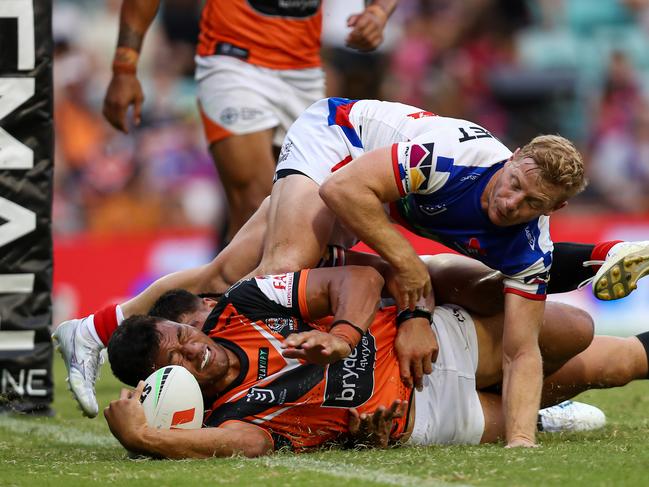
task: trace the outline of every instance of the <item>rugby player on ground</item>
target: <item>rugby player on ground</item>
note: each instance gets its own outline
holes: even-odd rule
[[[360,189],[376,179],[392,186],[392,193],[376,195],[375,203],[411,192],[391,205],[391,215],[424,236],[433,237],[509,276],[505,281],[508,323],[507,355],[526,365],[514,368],[531,379],[526,384],[535,390],[521,403],[520,389],[515,395],[512,419],[522,414],[521,429],[512,429],[513,444],[533,444],[532,406],[537,407],[540,366],[535,338],[546,292],[562,292],[576,288],[581,281],[596,277],[593,286],[600,297],[612,299],[627,295],[649,268],[649,247],[646,243],[632,244],[605,241],[597,245],[559,244],[553,249],[546,215],[565,204],[565,199],[584,185],[581,157],[569,142],[555,135],[537,138],[514,155],[486,130],[470,122],[442,117],[406,105],[369,100],[355,102],[341,99],[325,99],[310,107],[290,129],[279,161],[273,193],[216,259],[202,268],[176,273],[159,280],[143,293],[132,312],[145,313],[157,297],[170,288],[182,288],[197,292],[222,292],[244,275],[272,274],[316,266],[328,242],[343,247],[329,247],[329,264],[366,262],[354,260],[343,250],[357,240],[318,196],[319,185],[333,173],[323,192],[337,210],[342,211],[336,196],[338,187],[347,187],[348,176],[361,170],[365,177],[355,177]],[[69,370],[70,384],[86,415],[95,416],[99,411],[93,391],[100,353],[123,316],[120,307],[113,305],[85,319],[66,322],[55,334]],[[396,348],[405,382],[410,386],[430,370],[436,343],[430,328],[408,323],[399,330]],[[392,294],[400,298],[402,308],[413,307],[418,292],[402,293],[404,262],[396,262],[397,279],[388,279]],[[390,242],[398,241],[409,254],[410,246],[382,230]],[[384,248],[370,235],[368,242],[384,253]],[[582,267],[583,264],[604,263],[595,276],[595,267]],[[352,222],[345,216],[347,226],[363,224],[363,219]],[[382,228],[382,216],[373,228]],[[545,182],[557,177],[561,183]],[[414,273],[422,266],[413,264]],[[522,346],[526,353],[516,353]]]
[[[374,269],[356,266],[339,269],[321,269],[247,279],[230,289],[210,313],[201,330],[155,317],[136,316],[127,320],[114,335],[108,349],[114,373],[125,383],[135,385],[159,367],[173,364],[184,366],[197,378],[207,403],[212,405],[206,416],[205,428],[198,430],[160,430],[148,428],[139,400],[142,384],[133,392],[123,391],[120,399],[112,402],[104,412],[112,432],[128,450],[167,458],[227,456],[237,453],[257,457],[284,446],[301,451],[349,436],[349,407],[363,414],[409,402],[409,414],[394,418],[389,440],[412,445],[443,444],[475,444],[503,439],[505,428],[500,395],[483,391],[503,380],[501,353],[504,315],[483,316],[453,305],[437,306],[431,317],[398,315],[396,306],[378,308],[383,280]],[[591,345],[592,321],[585,312],[563,304],[548,303],[539,339],[547,359],[543,403],[553,404],[588,388],[622,385],[647,376],[647,334],[629,338],[596,337]],[[431,374],[425,377],[422,391],[415,391],[400,380],[394,346],[397,328],[412,319],[430,326],[441,347]],[[493,286],[493,275],[475,287],[483,295],[501,291]],[[259,361],[259,349],[268,350],[268,360]]]

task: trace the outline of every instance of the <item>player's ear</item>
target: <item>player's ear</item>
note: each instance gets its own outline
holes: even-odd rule
[[[202,300],[204,305],[211,309],[215,307],[218,301],[214,299],[207,297],[203,297]]]
[[[559,209],[563,208],[568,205],[568,202],[566,201],[562,201],[554,206],[552,209],[543,214],[547,216],[554,212],[559,210]]]
[[[520,150],[521,150],[519,146],[514,152],[510,158],[509,161],[514,161],[518,159],[519,157]]]

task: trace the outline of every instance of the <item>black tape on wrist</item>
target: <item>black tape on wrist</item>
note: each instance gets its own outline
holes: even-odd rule
[[[410,319],[415,318],[426,318],[430,324],[433,320],[433,314],[427,309],[422,307],[415,307],[415,310],[405,309],[400,311],[397,315],[396,325],[398,327],[404,322]]]

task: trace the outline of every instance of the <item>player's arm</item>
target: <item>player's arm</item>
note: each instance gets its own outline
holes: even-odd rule
[[[350,16],[347,21],[347,26],[353,28],[346,40],[346,44],[350,47],[363,51],[370,51],[376,49],[381,43],[383,39],[383,31],[388,19],[395,10],[398,0],[371,0],[366,3],[366,7],[363,12],[356,14]]]
[[[118,41],[112,68],[113,74],[105,97],[103,111],[104,116],[115,128],[124,132],[128,132],[126,118],[128,107],[133,104],[133,115],[135,123],[139,125],[141,118],[141,109],[144,98],[140,83],[136,76],[137,64],[144,37],[157,13],[160,0],[123,0],[120,13],[120,24]]]
[[[302,276],[306,276],[306,283],[301,280],[299,294],[305,298],[300,298],[300,313],[308,320],[316,319],[333,314],[334,319],[328,333],[317,330],[289,335],[283,343],[283,356],[305,360],[312,363],[325,364],[332,363],[348,356],[358,344],[372,323],[379,303],[384,281],[378,271],[371,267],[347,266],[346,267],[314,269],[309,271],[302,271]]]
[[[112,402],[103,412],[112,433],[128,451],[170,459],[224,457],[240,454],[250,457],[260,456],[272,452],[273,442],[268,433],[260,427],[243,422],[233,421],[216,428],[206,428],[193,430],[175,429],[166,430],[148,427],[140,399],[144,383],[142,381],[135,391],[123,389],[119,399]]]
[[[382,148],[364,154],[346,166],[332,174],[320,187],[319,194],[325,202],[344,223],[351,230],[363,241],[377,252],[395,269],[400,290],[395,296],[401,308],[414,308],[419,299],[430,294],[431,284],[427,269],[408,241],[391,223],[383,208],[383,203],[395,201],[400,198],[401,194],[394,175],[390,148]]]
[[[505,296],[505,310],[503,340],[503,405],[505,417],[507,447],[535,446],[535,438],[537,415],[539,409],[543,376],[541,355],[538,343],[538,338],[544,313],[545,301],[531,299],[508,292]]]

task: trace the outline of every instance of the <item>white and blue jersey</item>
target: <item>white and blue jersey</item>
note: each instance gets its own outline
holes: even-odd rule
[[[533,299],[545,299],[553,246],[549,234],[549,218],[544,216],[525,224],[503,227],[493,225],[481,207],[480,198],[488,181],[513,153],[485,129],[470,121],[444,117],[404,104],[367,100],[354,101],[340,98],[330,98],[315,102],[290,128],[280,154],[277,170],[292,170],[301,172],[320,184],[331,174],[364,153],[378,148],[391,147],[394,176],[402,198],[389,205],[390,216],[407,228],[420,235],[437,241],[461,253],[476,259],[505,274],[505,290]]]

